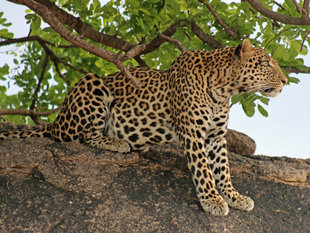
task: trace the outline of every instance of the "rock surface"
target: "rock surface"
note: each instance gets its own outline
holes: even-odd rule
[[[274,233],[297,232],[310,232],[310,160],[256,156],[241,156],[230,152],[230,161],[234,186],[243,194],[250,195],[255,201],[255,209],[249,213],[232,209],[227,217],[214,217],[204,212],[199,204],[185,159],[178,148],[171,146],[150,147],[148,151],[128,154],[105,152],[76,143],[58,143],[48,139],[32,139],[13,139],[0,142],[0,232],[222,232],[270,232]]]

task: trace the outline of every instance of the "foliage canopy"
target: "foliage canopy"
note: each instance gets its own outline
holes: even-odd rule
[[[310,73],[310,69],[304,65],[302,56],[308,54],[310,26],[309,13],[309,0],[302,1],[284,0],[281,5],[272,0],[225,1],[217,0],[208,1],[198,0],[116,0],[107,2],[96,0],[11,0],[11,2],[28,6],[25,17],[29,26],[29,34],[22,38],[15,38],[11,25],[0,11],[0,47],[13,43],[24,48],[22,54],[15,54],[14,67],[6,65],[0,68],[0,80],[7,82],[6,86],[0,86],[0,115],[8,114],[7,119],[20,123],[31,122],[40,122],[33,110],[41,111],[49,109],[54,109],[60,106],[69,89],[77,82],[84,73],[92,72],[102,76],[118,71],[122,67],[144,65],[159,69],[166,69],[181,52],[176,43],[169,43],[162,35],[177,40],[188,50],[200,49],[205,50],[226,46],[237,46],[243,38],[249,38],[254,45],[261,47],[273,56],[288,75],[292,72],[299,73]],[[262,104],[268,104],[269,99],[260,95],[246,95],[232,97],[232,104],[241,103],[246,114],[251,117],[256,109],[264,116],[268,115]],[[50,26],[52,21],[57,21],[68,32],[96,48],[104,50],[112,59],[103,59],[64,38],[54,25]],[[6,92],[12,82],[23,90],[14,95],[7,95]],[[8,110],[18,109],[31,110],[18,116]],[[46,120],[50,121],[54,120],[56,113],[46,115]],[[297,83],[298,79],[289,76],[289,82]],[[263,10],[256,8],[257,4],[263,5]],[[121,53],[124,57],[116,62]],[[53,16],[51,21],[48,21],[48,16]],[[137,45],[144,45],[140,49]],[[130,57],[130,51],[134,54]],[[42,18],[48,23],[44,23]]]

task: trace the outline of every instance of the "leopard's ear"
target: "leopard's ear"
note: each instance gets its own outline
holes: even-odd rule
[[[251,43],[248,39],[244,39],[242,43],[240,45],[236,47],[235,51],[235,55],[237,59],[239,64],[241,64],[247,61],[253,54],[253,47]]]

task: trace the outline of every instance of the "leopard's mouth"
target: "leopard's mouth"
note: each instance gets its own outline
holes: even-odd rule
[[[270,93],[274,91],[276,89],[274,88],[267,88],[262,91],[265,93]]]
[[[275,97],[282,91],[282,87],[281,89],[277,89],[272,87],[267,87],[263,89],[262,88],[261,93],[262,93],[267,96],[270,97]]]

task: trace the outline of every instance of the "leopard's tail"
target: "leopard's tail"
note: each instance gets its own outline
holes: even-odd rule
[[[40,137],[52,137],[51,132],[51,125],[53,124],[47,124],[47,125],[36,128],[30,129],[24,129],[18,130],[6,131],[0,132],[0,141],[3,140],[11,138],[21,138]]]

